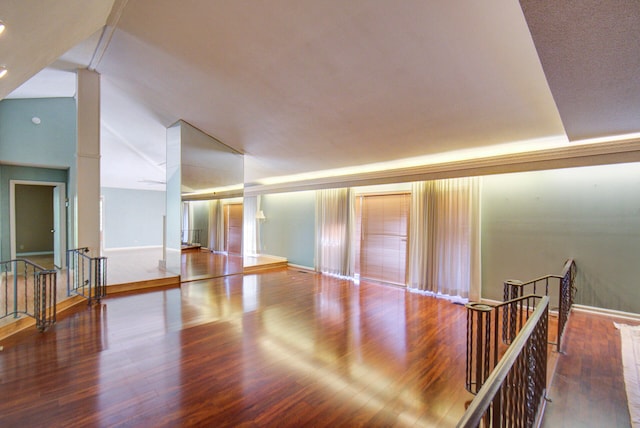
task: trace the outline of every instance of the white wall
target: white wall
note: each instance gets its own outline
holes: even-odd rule
[[[105,249],[157,246],[162,246],[163,230],[163,217],[165,210],[165,192],[161,191],[108,188],[102,188],[101,192],[103,199],[103,213],[104,245]]]

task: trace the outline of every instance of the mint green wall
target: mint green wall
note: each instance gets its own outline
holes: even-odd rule
[[[76,120],[76,106],[74,98],[51,98],[47,99],[10,99],[0,101],[0,161],[8,163],[35,165],[58,168],[70,168],[75,166],[76,135],[77,131]],[[41,118],[41,123],[36,126],[32,121],[33,116]]]
[[[0,260],[8,260],[11,258],[10,227],[10,180],[42,181],[51,182],[61,182],[68,183],[66,170],[25,167],[10,165],[0,165],[0,232],[1,236],[0,251]]]
[[[112,188],[102,187],[101,192],[103,199],[103,212],[104,246],[107,249],[132,247],[161,246],[163,237],[163,217],[165,210],[165,191],[160,191]]]
[[[262,235],[263,253],[287,258],[290,263],[314,269],[315,227],[315,191],[297,192],[265,195],[261,196],[261,207],[267,219],[262,223]]]
[[[75,196],[76,165],[75,160],[77,125],[75,98],[48,98],[46,99],[6,99],[0,101],[0,163],[7,164],[36,166],[43,167],[41,171],[30,167],[19,173],[5,165],[0,186],[0,199],[2,203],[0,210],[0,228],[2,232],[0,260],[10,257],[8,189],[10,179],[46,181],[61,181],[67,184],[67,197],[72,202]],[[72,226],[72,208],[68,213],[67,238],[69,243],[74,229]],[[39,117],[41,122],[38,126],[32,122],[32,117]]]
[[[638,281],[640,266],[637,259],[640,252],[640,164],[625,164],[489,176],[483,177],[482,192],[482,295],[486,298],[502,300],[502,284],[505,279],[528,280],[551,273],[560,273],[565,260],[574,257],[578,267],[576,303],[603,308],[640,313],[640,287]]]

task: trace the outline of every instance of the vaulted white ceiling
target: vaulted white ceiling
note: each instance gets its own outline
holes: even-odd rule
[[[103,186],[143,187],[163,179],[165,128],[182,119],[245,155],[245,182],[260,182],[266,178],[372,164],[381,168],[407,159],[415,165],[432,155],[459,151],[479,156],[502,146],[512,151],[548,148],[570,144],[572,140],[640,131],[640,2],[625,0],[604,6],[595,0],[546,2],[503,0],[488,2],[458,2],[369,0],[331,1],[302,0],[177,2],[172,0],[60,1],[41,9],[32,8],[40,1],[13,1],[0,17],[20,39],[1,39],[0,52],[6,65],[23,71],[0,83],[0,96],[27,97],[30,84],[13,90],[43,67],[51,66],[37,78],[50,79],[70,68],[90,66],[102,75],[102,106]],[[43,18],[52,16],[64,20],[54,25]],[[61,87],[45,80],[46,87]]]

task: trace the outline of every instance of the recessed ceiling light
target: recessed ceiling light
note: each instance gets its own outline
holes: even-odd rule
[[[5,25],[1,20],[0,23],[0,33],[1,35],[4,31],[6,26]]]
[[[0,66],[0,78],[2,78],[6,75],[8,71],[6,67],[2,66]]]

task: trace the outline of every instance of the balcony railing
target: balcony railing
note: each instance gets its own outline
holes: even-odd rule
[[[528,295],[493,307],[486,306],[480,308],[468,307],[468,316],[473,318],[477,317],[482,320],[482,325],[478,324],[477,335],[482,336],[492,330],[494,334],[484,352],[471,354],[483,357],[479,360],[471,360],[471,367],[467,364],[467,370],[476,376],[470,385],[481,387],[457,426],[462,427],[533,427],[540,417],[544,402],[546,389],[548,318],[549,300],[547,296]],[[515,303],[520,310],[520,314],[527,319],[504,354],[488,377],[484,378],[487,369],[498,356],[497,324],[502,317],[497,312]],[[467,343],[486,344],[482,337]],[[529,312],[535,301],[535,311]]]
[[[555,306],[552,310],[557,308],[558,316],[556,350],[561,351],[562,338],[573,302],[576,289],[575,283],[576,271],[576,263],[571,259],[566,262],[560,275],[548,275],[525,282],[510,280],[504,282],[503,288],[504,302],[528,294],[544,295],[549,296],[551,300],[550,305]],[[506,343],[511,343],[515,335],[516,331],[509,331],[508,327],[513,323],[504,322],[503,339]],[[508,317],[515,315],[508,312],[510,311],[505,311],[503,316]],[[557,293],[552,290],[557,287]]]
[[[10,317],[17,319],[22,315],[31,317],[35,319],[37,328],[42,331],[56,322],[56,312],[57,272],[53,270],[48,270],[26,259],[15,259],[7,261],[0,262],[0,273],[1,277],[0,292],[0,320]]]
[[[87,298],[89,305],[95,301],[100,302],[102,298],[106,296],[107,292],[107,257],[89,257],[89,248],[83,247],[84,248],[71,249],[67,251],[67,265],[68,269],[67,282],[67,293],[69,296],[74,295],[79,295]]]
[[[533,312],[541,296],[529,295],[498,304],[470,303],[466,305],[467,309],[467,329],[466,388],[470,393],[477,394],[505,353],[509,345],[502,340],[505,331],[513,334],[512,340],[521,331]]]
[[[470,392],[477,395],[458,426],[531,426],[539,416],[546,388],[547,353],[550,297],[556,302],[558,315],[557,350],[561,350],[562,338],[572,306],[575,293],[576,263],[568,259],[560,275],[548,275],[526,282],[511,280],[504,282],[504,302],[497,304],[471,303],[467,304],[467,354],[465,387]]]

